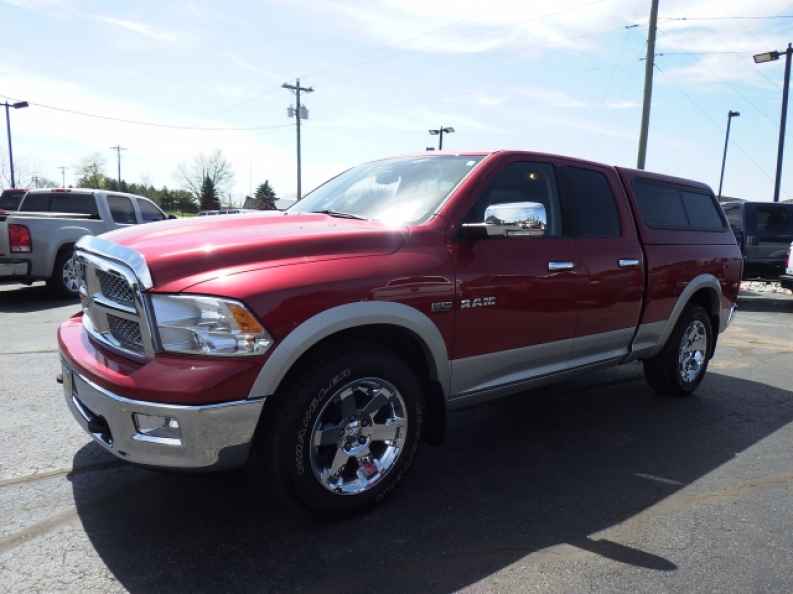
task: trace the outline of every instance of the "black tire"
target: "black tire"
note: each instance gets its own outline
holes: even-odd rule
[[[274,405],[265,412],[266,417],[260,425],[249,470],[255,482],[282,495],[287,493],[313,512],[324,515],[339,515],[367,508],[383,500],[399,483],[412,465],[420,440],[424,411],[424,401],[420,382],[411,367],[393,353],[375,345],[338,343],[329,349],[324,349],[302,365],[285,387],[276,395]],[[320,456],[312,451],[312,435],[319,417],[341,402],[339,394],[345,388],[364,378],[380,378],[396,389],[404,405],[401,409],[408,423],[399,452],[390,468],[367,490],[354,494],[340,494],[323,485],[312,462]],[[359,466],[357,458],[350,458],[352,467],[345,465],[340,477],[349,471],[370,470]],[[354,396],[353,403],[370,397],[361,391],[361,396]],[[340,432],[339,440],[347,439],[346,433]],[[341,446],[323,446],[339,451]],[[373,451],[379,445],[372,440]]]
[[[660,353],[654,357],[644,361],[644,371],[646,380],[657,394],[667,396],[684,397],[692,395],[706,374],[715,339],[712,321],[705,309],[699,305],[689,304],[684,310],[673,331]],[[704,357],[698,366],[695,377],[684,377],[680,358],[683,347],[683,336],[694,324],[704,328],[706,343],[704,350]],[[688,374],[693,374],[695,370],[691,369]]]
[[[79,289],[76,288],[68,281],[66,268],[67,264],[73,258],[74,252],[72,247],[60,249],[55,261],[51,277],[47,281],[47,288],[54,296],[69,298],[79,298]]]

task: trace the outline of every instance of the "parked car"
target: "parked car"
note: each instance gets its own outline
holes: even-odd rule
[[[205,210],[199,211],[198,216],[210,216],[217,215],[234,214],[238,214],[255,213],[260,211],[254,209],[232,208],[223,208],[216,210]]]
[[[98,235],[107,231],[137,224],[163,220],[169,217],[147,198],[123,193],[86,189],[45,189],[28,191],[15,212],[0,214],[0,283],[30,283],[44,279],[56,294],[77,297],[79,285],[77,263],[73,256],[75,243],[84,235]]]
[[[787,289],[793,291],[793,241],[789,246],[788,253],[788,257],[787,261],[785,274],[780,276],[780,280],[782,287]]]
[[[17,210],[22,199],[28,190],[26,189],[5,189],[0,194],[0,212],[5,211],[13,211]]]
[[[785,270],[789,245],[793,239],[793,204],[785,204],[762,202],[736,202],[721,204],[733,230],[744,257],[744,278],[776,280]]]
[[[702,183],[546,154],[507,152],[420,155],[382,160],[355,167],[325,183],[283,214],[163,223],[153,230],[132,228],[79,240],[76,253],[83,266],[83,312],[62,323],[58,331],[65,399],[77,422],[107,451],[128,462],[157,467],[215,469],[244,464],[273,488],[286,490],[314,511],[341,512],[378,502],[401,481],[412,463],[420,440],[441,442],[448,411],[516,393],[578,373],[639,360],[654,391],[687,397],[700,385],[721,333],[733,317],[741,274],[742,256],[710,188]]]

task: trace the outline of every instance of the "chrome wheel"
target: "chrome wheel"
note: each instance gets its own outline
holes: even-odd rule
[[[706,326],[701,320],[693,320],[684,331],[681,340],[678,358],[678,368],[681,379],[686,383],[691,383],[695,381],[702,372],[707,359],[708,337]]]
[[[338,494],[349,495],[363,493],[373,488],[393,469],[403,450],[407,436],[408,422],[405,403],[401,394],[393,384],[381,378],[368,377],[350,382],[340,388],[328,399],[319,413],[313,427],[310,439],[310,461],[314,476],[325,489]]]
[[[64,288],[71,293],[77,294],[79,290],[81,273],[80,264],[76,257],[73,255],[65,261],[62,268],[62,280]]]

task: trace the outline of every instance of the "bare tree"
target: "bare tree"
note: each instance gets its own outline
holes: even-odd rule
[[[179,165],[177,172],[183,184],[183,188],[193,194],[196,198],[200,198],[205,179],[210,179],[218,194],[222,194],[230,190],[234,176],[230,163],[219,149],[208,155],[200,154],[190,163],[183,163]]]
[[[75,169],[75,174],[78,179],[77,186],[82,187],[100,189],[106,188],[108,184],[108,179],[104,173],[106,164],[104,157],[97,152],[82,159]]]
[[[16,187],[21,188],[31,188],[35,186],[35,182],[37,178],[44,180],[44,176],[38,176],[36,172],[36,168],[27,160],[23,158],[21,159],[15,159],[14,167]],[[10,187],[11,183],[10,166],[5,155],[0,156],[0,187]]]

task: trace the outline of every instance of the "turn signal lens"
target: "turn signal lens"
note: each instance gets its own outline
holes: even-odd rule
[[[11,224],[8,226],[9,242],[9,248],[11,253],[30,253],[32,250],[32,241],[30,231],[26,226],[18,224]]]

